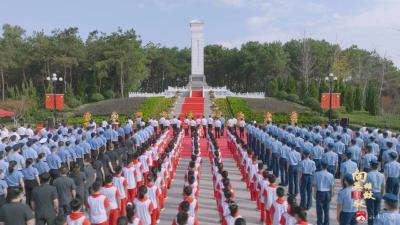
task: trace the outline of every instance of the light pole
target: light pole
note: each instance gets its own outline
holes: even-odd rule
[[[53,86],[53,95],[54,105],[53,109],[54,119],[54,126],[57,122],[56,113],[56,86],[57,82],[62,82],[63,80],[63,78],[61,77],[57,77],[57,74],[55,73],[53,73],[52,76],[47,76],[47,81],[52,82]]]
[[[332,118],[332,98],[333,86],[333,82],[337,80],[337,78],[333,73],[329,73],[329,76],[325,77],[325,81],[328,81],[329,83],[329,99],[330,97],[329,102],[329,122],[331,122]]]

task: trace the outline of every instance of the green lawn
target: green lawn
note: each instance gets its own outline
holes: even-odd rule
[[[399,130],[400,130],[400,115],[390,114],[386,114],[382,115],[374,116],[369,115],[368,112],[362,111],[354,111],[354,112],[350,114],[344,113],[340,113],[341,117],[348,117],[350,120],[350,124],[355,124],[363,126],[369,126],[388,129]]]

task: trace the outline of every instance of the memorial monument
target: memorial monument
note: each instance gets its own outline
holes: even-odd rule
[[[201,21],[196,19],[191,21],[190,20],[191,38],[191,74],[189,80],[188,87],[191,87],[193,91],[193,89],[201,89],[207,86],[206,79],[204,73],[204,40],[203,31],[204,23]]]

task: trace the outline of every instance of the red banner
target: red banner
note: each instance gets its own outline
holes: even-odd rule
[[[54,104],[56,104],[56,109],[60,110],[63,109],[64,109],[64,94],[46,94],[45,103],[45,108],[53,110],[54,108]],[[56,98],[56,103],[54,100],[54,95]]]
[[[328,93],[322,93],[321,96],[321,101],[320,105],[322,109],[329,109],[330,107],[330,94]],[[340,93],[332,93],[332,103],[331,107],[332,109],[336,109],[340,108]]]

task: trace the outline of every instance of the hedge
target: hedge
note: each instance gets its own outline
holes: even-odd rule
[[[159,118],[161,113],[163,111],[169,112],[174,102],[175,98],[155,97],[149,97],[144,100],[140,105],[138,111],[143,112],[143,118],[146,122],[150,117]],[[67,124],[77,124],[81,125],[83,122],[83,116],[74,116],[76,117],[71,117],[67,119]],[[93,115],[92,118],[97,124],[103,121],[109,121],[111,114],[109,115]],[[119,120],[121,124],[125,123],[127,118],[131,118],[135,115],[127,115],[119,114]]]

